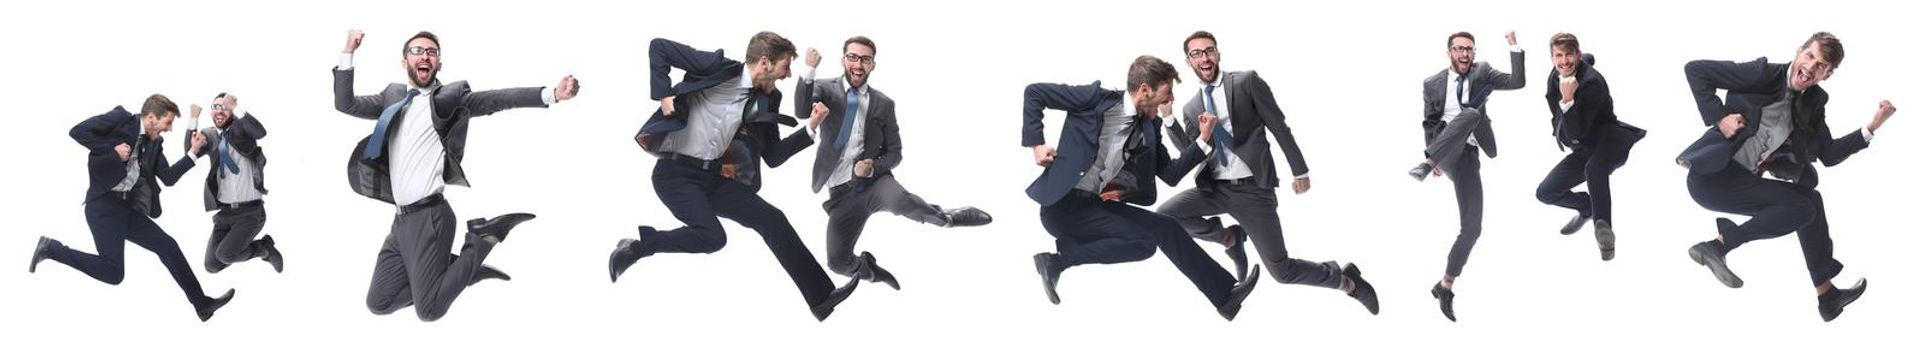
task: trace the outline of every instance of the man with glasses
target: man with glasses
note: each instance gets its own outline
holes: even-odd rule
[[[213,227],[205,253],[204,266],[209,273],[218,273],[232,264],[258,258],[270,264],[276,273],[283,271],[284,259],[271,235],[255,239],[260,234],[266,219],[262,198],[268,193],[264,180],[265,156],[258,141],[268,135],[263,125],[256,117],[240,110],[235,94],[218,93],[211,105],[214,125],[197,131],[213,145],[202,149],[195,157],[211,157],[215,164],[205,181],[203,201],[206,211],[218,211],[213,218]],[[199,104],[191,107],[192,117],[197,120],[203,111]]]
[[[1482,225],[1483,198],[1479,158],[1475,155],[1478,149],[1491,158],[1497,155],[1496,142],[1490,121],[1484,111],[1485,102],[1491,93],[1498,90],[1516,90],[1525,86],[1524,56],[1511,30],[1505,36],[1510,48],[1510,65],[1514,74],[1496,70],[1486,62],[1475,61],[1475,37],[1468,32],[1458,32],[1449,36],[1446,54],[1450,61],[1450,67],[1426,79],[1423,85],[1425,112],[1422,123],[1426,144],[1424,161],[1407,173],[1419,182],[1430,176],[1446,175],[1453,181],[1458,205],[1460,232],[1448,256],[1445,274],[1431,290],[1432,296],[1438,300],[1443,314],[1452,321],[1456,320],[1453,309],[1453,282],[1460,274],[1471,250],[1481,233]]]
[[[353,57],[365,34],[358,30],[350,30],[339,66],[333,70],[335,109],[350,116],[377,121],[373,132],[356,146],[348,163],[349,183],[356,193],[396,206],[392,227],[378,254],[366,302],[370,311],[382,316],[412,305],[421,321],[438,321],[467,286],[484,278],[508,278],[481,263],[515,225],[533,218],[534,214],[514,213],[490,219],[475,218],[466,222],[467,233],[459,255],[450,255],[455,229],[455,215],[441,193],[447,185],[469,186],[462,166],[470,119],[516,108],[545,107],[573,98],[580,87],[573,76],[565,76],[554,88],[528,87],[474,92],[465,80],[444,84],[436,78],[442,66],[438,36],[424,31],[410,37],[403,46],[403,68],[409,73],[407,84],[390,84],[378,95],[355,96]]]
[[[827,261],[830,270],[845,276],[886,284],[899,291],[900,286],[893,274],[879,266],[870,252],[854,253],[854,247],[869,217],[878,212],[887,211],[921,223],[943,227],[984,226],[993,220],[988,213],[970,206],[945,210],[909,192],[894,178],[892,171],[902,160],[902,144],[896,117],[894,100],[868,84],[869,77],[876,65],[876,46],[870,38],[858,36],[845,40],[841,78],[814,79],[815,69],[823,58],[815,49],[808,50],[805,62],[809,68],[798,80],[795,111],[813,110],[807,130],[811,136],[821,142],[815,160],[811,190],[818,193],[825,187],[829,187],[829,199],[822,204],[829,217],[827,231]]]
[[[1254,71],[1224,72],[1220,66],[1221,59],[1215,36],[1208,31],[1197,31],[1183,41],[1187,62],[1204,87],[1184,106],[1180,119],[1173,118],[1167,134],[1175,144],[1185,144],[1208,132],[1211,142],[1198,144],[1207,156],[1195,179],[1196,187],[1177,194],[1158,208],[1158,212],[1178,219],[1192,237],[1225,245],[1239,275],[1247,270],[1248,262],[1243,242],[1254,241],[1258,253],[1273,278],[1279,283],[1315,286],[1340,290],[1362,303],[1370,313],[1375,314],[1380,310],[1374,290],[1354,264],[1318,263],[1291,257],[1286,249],[1277,208],[1276,188],[1281,185],[1266,133],[1274,135],[1293,172],[1292,188],[1298,195],[1311,189],[1307,165],[1269,84]],[[1224,227],[1218,216],[1225,213],[1240,224]],[[1208,129],[1200,128],[1202,118],[1215,119],[1216,123]]]
[[[1813,161],[1832,167],[1869,146],[1878,129],[1897,111],[1888,99],[1880,103],[1868,125],[1835,140],[1825,119],[1828,93],[1818,84],[1830,77],[1845,58],[1842,42],[1829,32],[1819,32],[1810,36],[1797,50],[1790,64],[1768,63],[1763,57],[1749,62],[1698,60],[1685,64],[1685,75],[1702,120],[1709,129],[1676,160],[1688,169],[1687,186],[1692,198],[1705,209],[1751,217],[1742,225],[1725,218],[1716,219],[1716,238],[1693,245],[1687,252],[1692,261],[1707,267],[1716,279],[1729,288],[1740,288],[1744,282],[1726,265],[1726,254],[1746,243],[1796,233],[1816,296],[1821,320],[1832,321],[1865,292],[1867,281],[1860,278],[1852,288],[1837,288],[1832,280],[1842,272],[1843,264],[1835,259],[1823,196],[1816,188],[1819,182]],[[1724,90],[1726,96],[1720,99],[1716,90]],[[1763,178],[1762,173],[1769,173],[1774,179]]]

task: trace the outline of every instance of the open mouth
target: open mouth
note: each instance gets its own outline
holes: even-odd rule
[[[1793,83],[1799,86],[1808,86],[1810,79],[1808,69],[1809,68],[1801,67],[1794,70],[1793,77]]]

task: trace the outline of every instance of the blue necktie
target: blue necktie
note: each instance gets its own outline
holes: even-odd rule
[[[849,139],[852,135],[852,126],[855,122],[859,99],[859,90],[856,88],[850,88],[846,95],[847,102],[844,116],[841,121],[841,125],[840,132],[837,136],[835,148],[840,149],[845,149]]]
[[[1230,133],[1223,126],[1224,121],[1218,113],[1213,96],[1214,85],[1206,85],[1204,93],[1204,107],[1209,114],[1217,116],[1218,119],[1211,130],[1211,142],[1217,154],[1219,166],[1228,166],[1229,156]]]
[[[419,94],[419,90],[409,89],[404,99],[386,108],[379,119],[363,155],[364,160],[376,162],[383,153],[390,124],[395,117],[401,114],[411,102],[412,98]]]
[[[1456,79],[1457,81],[1456,95],[1458,100],[1459,106],[1468,106],[1468,97],[1465,93],[1466,76],[1460,76]]]
[[[223,177],[228,173],[238,174],[239,169],[237,164],[230,159],[230,147],[224,132],[219,137],[217,160],[220,166],[228,171],[219,175]]]

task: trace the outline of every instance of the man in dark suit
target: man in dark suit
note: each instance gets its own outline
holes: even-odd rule
[[[1029,84],[1024,94],[1022,144],[1032,149],[1035,163],[1045,169],[1025,192],[1041,206],[1040,223],[1055,239],[1056,253],[1038,253],[1033,258],[1050,303],[1060,303],[1056,283],[1067,268],[1087,264],[1112,264],[1146,260],[1159,249],[1189,278],[1225,319],[1233,320],[1247,295],[1253,290],[1260,266],[1239,281],[1208,257],[1174,218],[1142,209],[1156,201],[1156,178],[1172,185],[1204,159],[1198,144],[1209,142],[1212,135],[1204,133],[1194,141],[1178,139],[1183,153],[1173,161],[1161,143],[1158,122],[1173,100],[1171,89],[1179,79],[1173,65],[1152,56],[1140,56],[1129,67],[1126,104],[1124,91],[1102,89],[1099,83],[1087,85]],[[1044,109],[1066,111],[1058,148],[1045,144],[1043,123]],[[1199,121],[1205,130],[1217,121],[1212,116]]]
[[[206,211],[218,211],[213,218],[213,228],[205,253],[204,266],[209,273],[217,273],[234,263],[259,258],[269,263],[277,273],[283,271],[284,260],[271,235],[255,239],[264,226],[266,217],[262,197],[268,193],[264,180],[265,156],[258,141],[268,134],[261,122],[252,115],[241,111],[237,97],[228,93],[219,93],[212,103],[213,126],[198,130],[199,135],[207,138],[214,146],[202,149],[194,157],[211,157],[216,165],[209,171],[204,188],[204,203]],[[198,119],[203,109],[198,104],[191,107],[192,118]]]
[[[514,108],[544,107],[573,98],[580,87],[571,75],[552,88],[531,87],[473,92],[465,80],[444,84],[436,78],[442,63],[438,36],[424,31],[409,38],[403,47],[403,64],[409,74],[408,84],[393,83],[376,95],[355,96],[352,58],[365,34],[352,29],[334,76],[334,99],[336,110],[356,118],[376,120],[375,131],[357,145],[348,162],[349,184],[358,194],[395,205],[396,211],[390,232],[379,253],[367,297],[367,307],[375,314],[386,315],[413,304],[418,317],[426,322],[440,319],[467,286],[484,278],[508,278],[481,263],[515,225],[535,217],[531,214],[513,213],[490,219],[467,220],[467,235],[458,255],[449,255],[455,231],[455,215],[441,193],[446,185],[469,186],[462,167],[470,119]]]
[[[906,190],[894,177],[892,171],[902,160],[902,143],[895,111],[895,101],[880,90],[870,86],[867,80],[875,67],[876,48],[872,40],[861,35],[845,40],[842,78],[815,79],[815,69],[822,59],[815,49],[808,50],[805,62],[810,69],[798,79],[795,111],[809,110],[819,112],[811,114],[808,131],[823,143],[816,154],[811,190],[818,193],[827,187],[830,195],[823,208],[829,216],[827,258],[829,269],[841,275],[882,283],[899,290],[899,284],[893,274],[878,265],[870,252],[854,253],[854,248],[871,214],[886,211],[921,223],[943,227],[965,227],[986,225],[993,220],[988,213],[973,207],[963,207],[945,210]]]
[[[1843,44],[1831,33],[1818,32],[1801,44],[1790,64],[1769,63],[1763,58],[1748,62],[1701,60],[1688,63],[1684,70],[1704,124],[1712,127],[1677,159],[1689,170],[1687,185],[1693,199],[1708,210],[1752,217],[1740,226],[1727,218],[1716,218],[1717,238],[1694,245],[1687,251],[1692,260],[1707,267],[1720,282],[1733,289],[1744,284],[1726,264],[1726,254],[1745,243],[1797,233],[1816,294],[1821,319],[1831,321],[1865,292],[1866,280],[1861,279],[1851,288],[1836,288],[1832,281],[1842,270],[1842,263],[1834,258],[1828,223],[1813,161],[1833,167],[1867,146],[1880,127],[1896,110],[1888,100],[1882,102],[1870,122],[1861,129],[1834,140],[1825,119],[1828,94],[1817,84],[1831,76],[1844,58]],[[1716,90],[1725,90],[1726,97],[1719,100]],[[1766,172],[1776,179],[1763,178]]]
[[[1177,194],[1159,208],[1158,212],[1178,219],[1192,237],[1225,245],[1238,273],[1244,272],[1248,265],[1244,242],[1251,241],[1273,277],[1278,283],[1308,285],[1340,290],[1359,301],[1374,315],[1379,309],[1374,290],[1354,264],[1339,264],[1333,261],[1319,263],[1291,257],[1286,248],[1277,209],[1276,188],[1281,185],[1266,133],[1274,135],[1293,172],[1292,189],[1299,194],[1309,190],[1310,184],[1306,162],[1268,83],[1253,71],[1222,71],[1216,37],[1207,31],[1197,31],[1183,41],[1188,64],[1204,85],[1182,110],[1182,119],[1173,119],[1168,134],[1176,145],[1186,144],[1206,133],[1212,134],[1211,142],[1198,145],[1206,154],[1202,169],[1195,177],[1196,187]],[[1224,227],[1216,216],[1225,214],[1233,217],[1240,225]],[[1199,120],[1206,116],[1217,121],[1213,128],[1201,129]]]
[[[1491,123],[1484,110],[1488,98],[1494,91],[1519,89],[1525,86],[1524,53],[1517,46],[1513,30],[1504,35],[1510,48],[1511,73],[1496,70],[1486,62],[1475,61],[1476,45],[1474,36],[1466,32],[1458,32],[1449,37],[1446,54],[1450,60],[1450,67],[1426,79],[1423,85],[1425,112],[1422,124],[1426,143],[1425,160],[1407,173],[1419,181],[1431,176],[1447,176],[1453,181],[1458,205],[1460,232],[1448,256],[1445,274],[1431,291],[1446,318],[1455,321],[1453,306],[1453,282],[1461,273],[1471,250],[1482,232],[1483,196],[1478,149],[1491,158],[1497,155],[1496,141]]]
[[[173,186],[194,164],[192,157],[183,157],[170,165],[164,159],[161,134],[170,130],[173,120],[180,114],[177,105],[163,95],[155,94],[145,99],[138,117],[119,106],[104,114],[86,119],[71,129],[69,135],[88,151],[89,186],[84,199],[86,217],[98,255],[77,251],[49,237],[41,236],[32,255],[29,273],[36,272],[38,263],[49,259],[74,268],[101,282],[116,285],[123,281],[125,269],[124,245],[129,242],[155,253],[186,295],[201,321],[205,321],[230,301],[235,291],[231,289],[217,299],[206,296],[177,242],[152,221],[163,214],[159,199],[160,185]],[[190,135],[188,154],[199,153],[206,140],[201,134]]]
[[[1587,222],[1594,220],[1593,228],[1601,258],[1606,261],[1614,259],[1615,235],[1612,223],[1611,196],[1609,176],[1626,162],[1630,150],[1645,134],[1644,130],[1619,121],[1614,112],[1614,103],[1604,76],[1593,68],[1594,57],[1581,51],[1577,37],[1571,34],[1558,32],[1551,40],[1552,61],[1555,69],[1549,77],[1545,96],[1551,112],[1552,132],[1560,148],[1571,152],[1556,165],[1539,185],[1536,196],[1543,203],[1576,210],[1577,214],[1559,232],[1565,235],[1573,234]],[[1588,192],[1572,192],[1572,188],[1580,183],[1587,183]]]
[[[658,158],[651,177],[656,194],[671,213],[688,226],[663,231],[650,226],[638,226],[638,238],[622,239],[610,255],[609,276],[614,281],[641,258],[660,253],[710,253],[720,250],[728,241],[718,217],[726,217],[758,233],[801,292],[813,315],[823,321],[858,286],[855,279],[837,288],[781,211],[756,194],[760,187],[759,162],[777,167],[813,142],[804,130],[785,138],[779,137],[779,125],[796,125],[794,118],[779,113],[781,94],[774,84],[789,75],[789,66],[797,55],[793,43],[773,32],[760,32],[751,39],[746,51],[747,64],[724,57],[721,51],[705,52],[670,40],[656,39],[650,43],[651,97],[660,101],[661,107],[637,133],[635,141]],[[683,82],[671,85],[671,69],[684,70]]]

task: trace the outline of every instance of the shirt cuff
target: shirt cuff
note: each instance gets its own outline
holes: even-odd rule
[[[1192,141],[1204,154],[1208,154],[1214,151],[1213,142],[1207,142],[1197,139]]]
[[[1867,143],[1871,141],[1875,136],[1871,130],[1868,126],[1866,126],[1860,129],[1864,139]]]
[[[805,69],[802,75],[800,75],[800,79],[807,80],[813,80],[816,74],[817,67],[810,67]]]
[[[1559,104],[1562,111],[1568,113],[1574,105],[1574,99],[1570,102],[1564,103],[1560,102]]]
[[[340,61],[335,69],[344,71],[353,69],[353,54],[349,53],[343,53],[340,57]]]
[[[550,87],[544,87],[541,91],[540,95],[542,98],[544,105],[553,105],[559,102],[557,97],[555,95],[556,92],[554,88]]]
[[[1309,179],[1309,173],[1304,173],[1304,174],[1293,177],[1297,180]]]
[[[1510,52],[1515,53],[1522,53],[1523,51],[1520,46],[1514,45],[1510,45],[1509,48],[1510,48]]]
[[[817,138],[818,131],[814,128],[804,124],[802,128],[810,138],[813,139]]]

